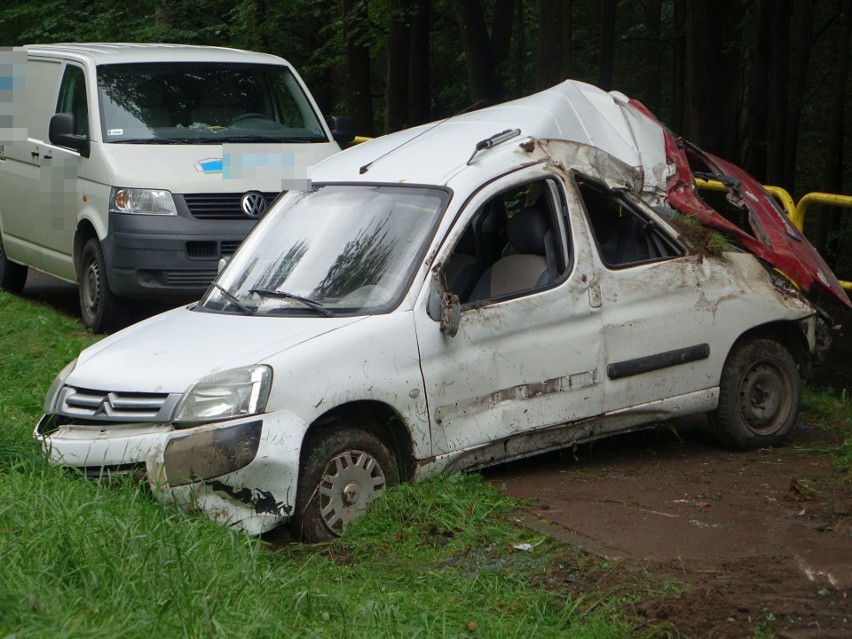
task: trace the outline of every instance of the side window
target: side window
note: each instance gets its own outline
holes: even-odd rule
[[[568,268],[570,261],[566,231],[558,188],[552,180],[539,180],[508,189],[490,199],[477,209],[444,267],[443,274],[446,289],[456,293],[463,304],[514,296],[520,293],[548,287],[562,276]]]
[[[591,225],[599,253],[605,265],[612,268],[620,268],[684,255],[685,251],[663,232],[622,194],[608,189],[578,176],[577,185]]]
[[[72,113],[75,117],[75,135],[88,136],[89,131],[88,120],[88,106],[84,73],[81,68],[68,65],[63,76],[56,108],[56,113]]]

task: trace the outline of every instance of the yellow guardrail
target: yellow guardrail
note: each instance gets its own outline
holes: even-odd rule
[[[817,192],[807,193],[796,204],[788,191],[782,187],[764,185],[765,189],[781,204],[791,222],[799,231],[803,231],[805,215],[811,204],[822,204],[847,208],[852,208],[852,196]],[[702,189],[726,192],[728,188],[719,181],[696,178],[695,183],[697,188]],[[841,285],[845,290],[852,290],[852,281],[839,280]]]

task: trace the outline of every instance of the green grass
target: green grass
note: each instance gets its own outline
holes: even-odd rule
[[[572,553],[563,545],[530,532],[514,519],[516,504],[476,476],[452,476],[414,486],[399,486],[375,503],[368,516],[352,525],[346,537],[324,546],[285,545],[273,547],[195,516],[159,506],[146,488],[125,480],[94,482],[46,464],[32,436],[46,390],[57,372],[82,349],[98,340],[76,322],[18,298],[0,293],[0,527],[0,637],[30,638],[147,637],[626,637],[632,635],[623,606],[646,593],[641,584],[626,593],[569,593],[548,581]],[[579,570],[589,574],[598,564],[587,560]],[[530,552],[512,547],[529,542]]]
[[[819,390],[806,387],[803,394],[801,410],[804,419],[822,429],[836,434],[841,441],[836,445],[823,447],[816,451],[831,458],[833,466],[838,472],[843,473],[845,482],[852,483],[852,402],[845,388],[839,394],[831,390]]]
[[[664,636],[668,630],[631,616],[633,602],[676,595],[681,586],[625,564],[602,562],[525,528],[516,519],[517,504],[476,475],[456,476],[393,488],[338,540],[325,546],[272,545],[231,531],[198,515],[188,515],[158,505],[147,489],[122,479],[96,483],[46,464],[32,436],[45,393],[55,374],[84,347],[98,340],[75,321],[0,292],[0,539],[0,638],[297,637],[547,637],[592,638]],[[849,404],[846,397],[807,391],[803,408],[812,421],[849,433]]]

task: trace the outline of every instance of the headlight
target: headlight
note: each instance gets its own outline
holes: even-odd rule
[[[270,366],[257,365],[212,374],[194,383],[184,394],[176,408],[173,421],[178,424],[193,424],[228,419],[256,414],[264,411],[271,387],[272,373]]]
[[[113,187],[110,195],[109,208],[110,212],[128,214],[159,215],[178,215],[172,194],[167,190],[124,188]]]
[[[53,381],[49,389],[45,398],[43,407],[44,413],[50,413],[54,411],[57,398],[67,378],[74,369],[78,360],[75,358],[61,370]]]

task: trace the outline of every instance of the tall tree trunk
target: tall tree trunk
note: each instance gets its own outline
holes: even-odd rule
[[[560,47],[562,43],[562,21],[556,17],[561,15],[561,0],[537,0],[537,11],[539,24],[536,51],[536,68],[535,89],[539,90],[549,87],[559,82],[561,78],[561,60]]]
[[[685,103],[687,46],[686,42],[687,22],[687,13],[686,0],[674,0],[673,15],[673,40],[672,44],[674,52],[673,59],[672,88],[671,87],[672,101],[671,107],[672,111],[671,125],[676,132],[683,133],[685,129]]]
[[[782,176],[784,162],[783,155],[787,145],[787,135],[790,75],[789,67],[790,45],[790,20],[792,11],[791,0],[776,0],[773,4],[773,11],[771,15],[772,42],[772,68],[769,98],[769,121],[767,143],[767,165],[765,178],[768,183],[778,184]]]
[[[615,35],[617,0],[600,0],[600,25],[598,67],[598,85],[603,89],[608,90],[612,89],[615,52]]]
[[[561,57],[560,66],[562,79],[570,78],[572,73],[572,49],[573,27],[573,0],[562,0],[561,14],[562,28]]]
[[[408,121],[411,126],[431,120],[431,87],[430,52],[431,0],[415,0],[412,7],[410,27],[409,87],[408,106]]]
[[[389,0],[388,51],[388,77],[386,101],[387,109],[387,131],[395,131],[403,128],[407,125],[409,85],[408,87],[410,30],[408,24],[408,16],[412,0]]]
[[[814,9],[813,0],[800,0],[794,4],[797,11],[792,23],[797,25],[796,42],[797,57],[795,78],[793,84],[788,120],[787,139],[784,151],[784,165],[779,183],[787,188],[792,194],[796,188],[796,162],[798,150],[798,137],[801,120],[801,114],[806,94],[813,39]]]
[[[748,89],[745,98],[745,109],[746,115],[743,166],[759,179],[764,180],[767,172],[767,145],[769,114],[770,56],[773,51],[771,45],[771,15],[774,10],[775,0],[760,0],[756,8],[757,16],[750,21],[755,31],[753,39],[754,44],[750,57]]]
[[[661,49],[661,20],[662,0],[646,0],[645,7],[645,33],[646,41],[644,47],[644,61],[641,73],[643,79],[642,84],[644,92],[643,101],[652,112],[657,113],[660,105]]]
[[[498,69],[508,61],[511,51],[511,39],[514,21],[515,0],[495,0],[494,5],[494,13],[490,39],[492,47],[494,66]]]
[[[742,8],[740,0],[692,0],[688,3],[687,22],[687,38],[689,45],[687,52],[686,79],[687,104],[685,111],[685,120],[687,135],[692,141],[709,151],[732,160],[738,160],[741,145],[739,126],[738,80],[740,74],[738,33],[732,16],[742,15]]]
[[[369,44],[363,39],[363,31],[368,23],[367,0],[342,0],[344,38],[346,54],[346,72],[344,86],[348,114],[353,118],[356,130],[360,135],[372,136],[374,132],[374,120],[372,104],[370,58]]]
[[[500,101],[501,93],[498,87],[490,42],[481,5],[479,0],[458,0],[454,5],[467,66],[470,99],[475,103],[481,100],[489,104]]]
[[[843,163],[844,119],[846,87],[849,73],[850,39],[852,35],[852,0],[843,0],[841,22],[838,29],[836,39],[833,93],[825,136],[827,143],[823,183],[825,191],[838,192],[842,191]],[[830,265],[836,266],[838,251],[841,212],[834,206],[821,213],[818,219],[817,246]]]

